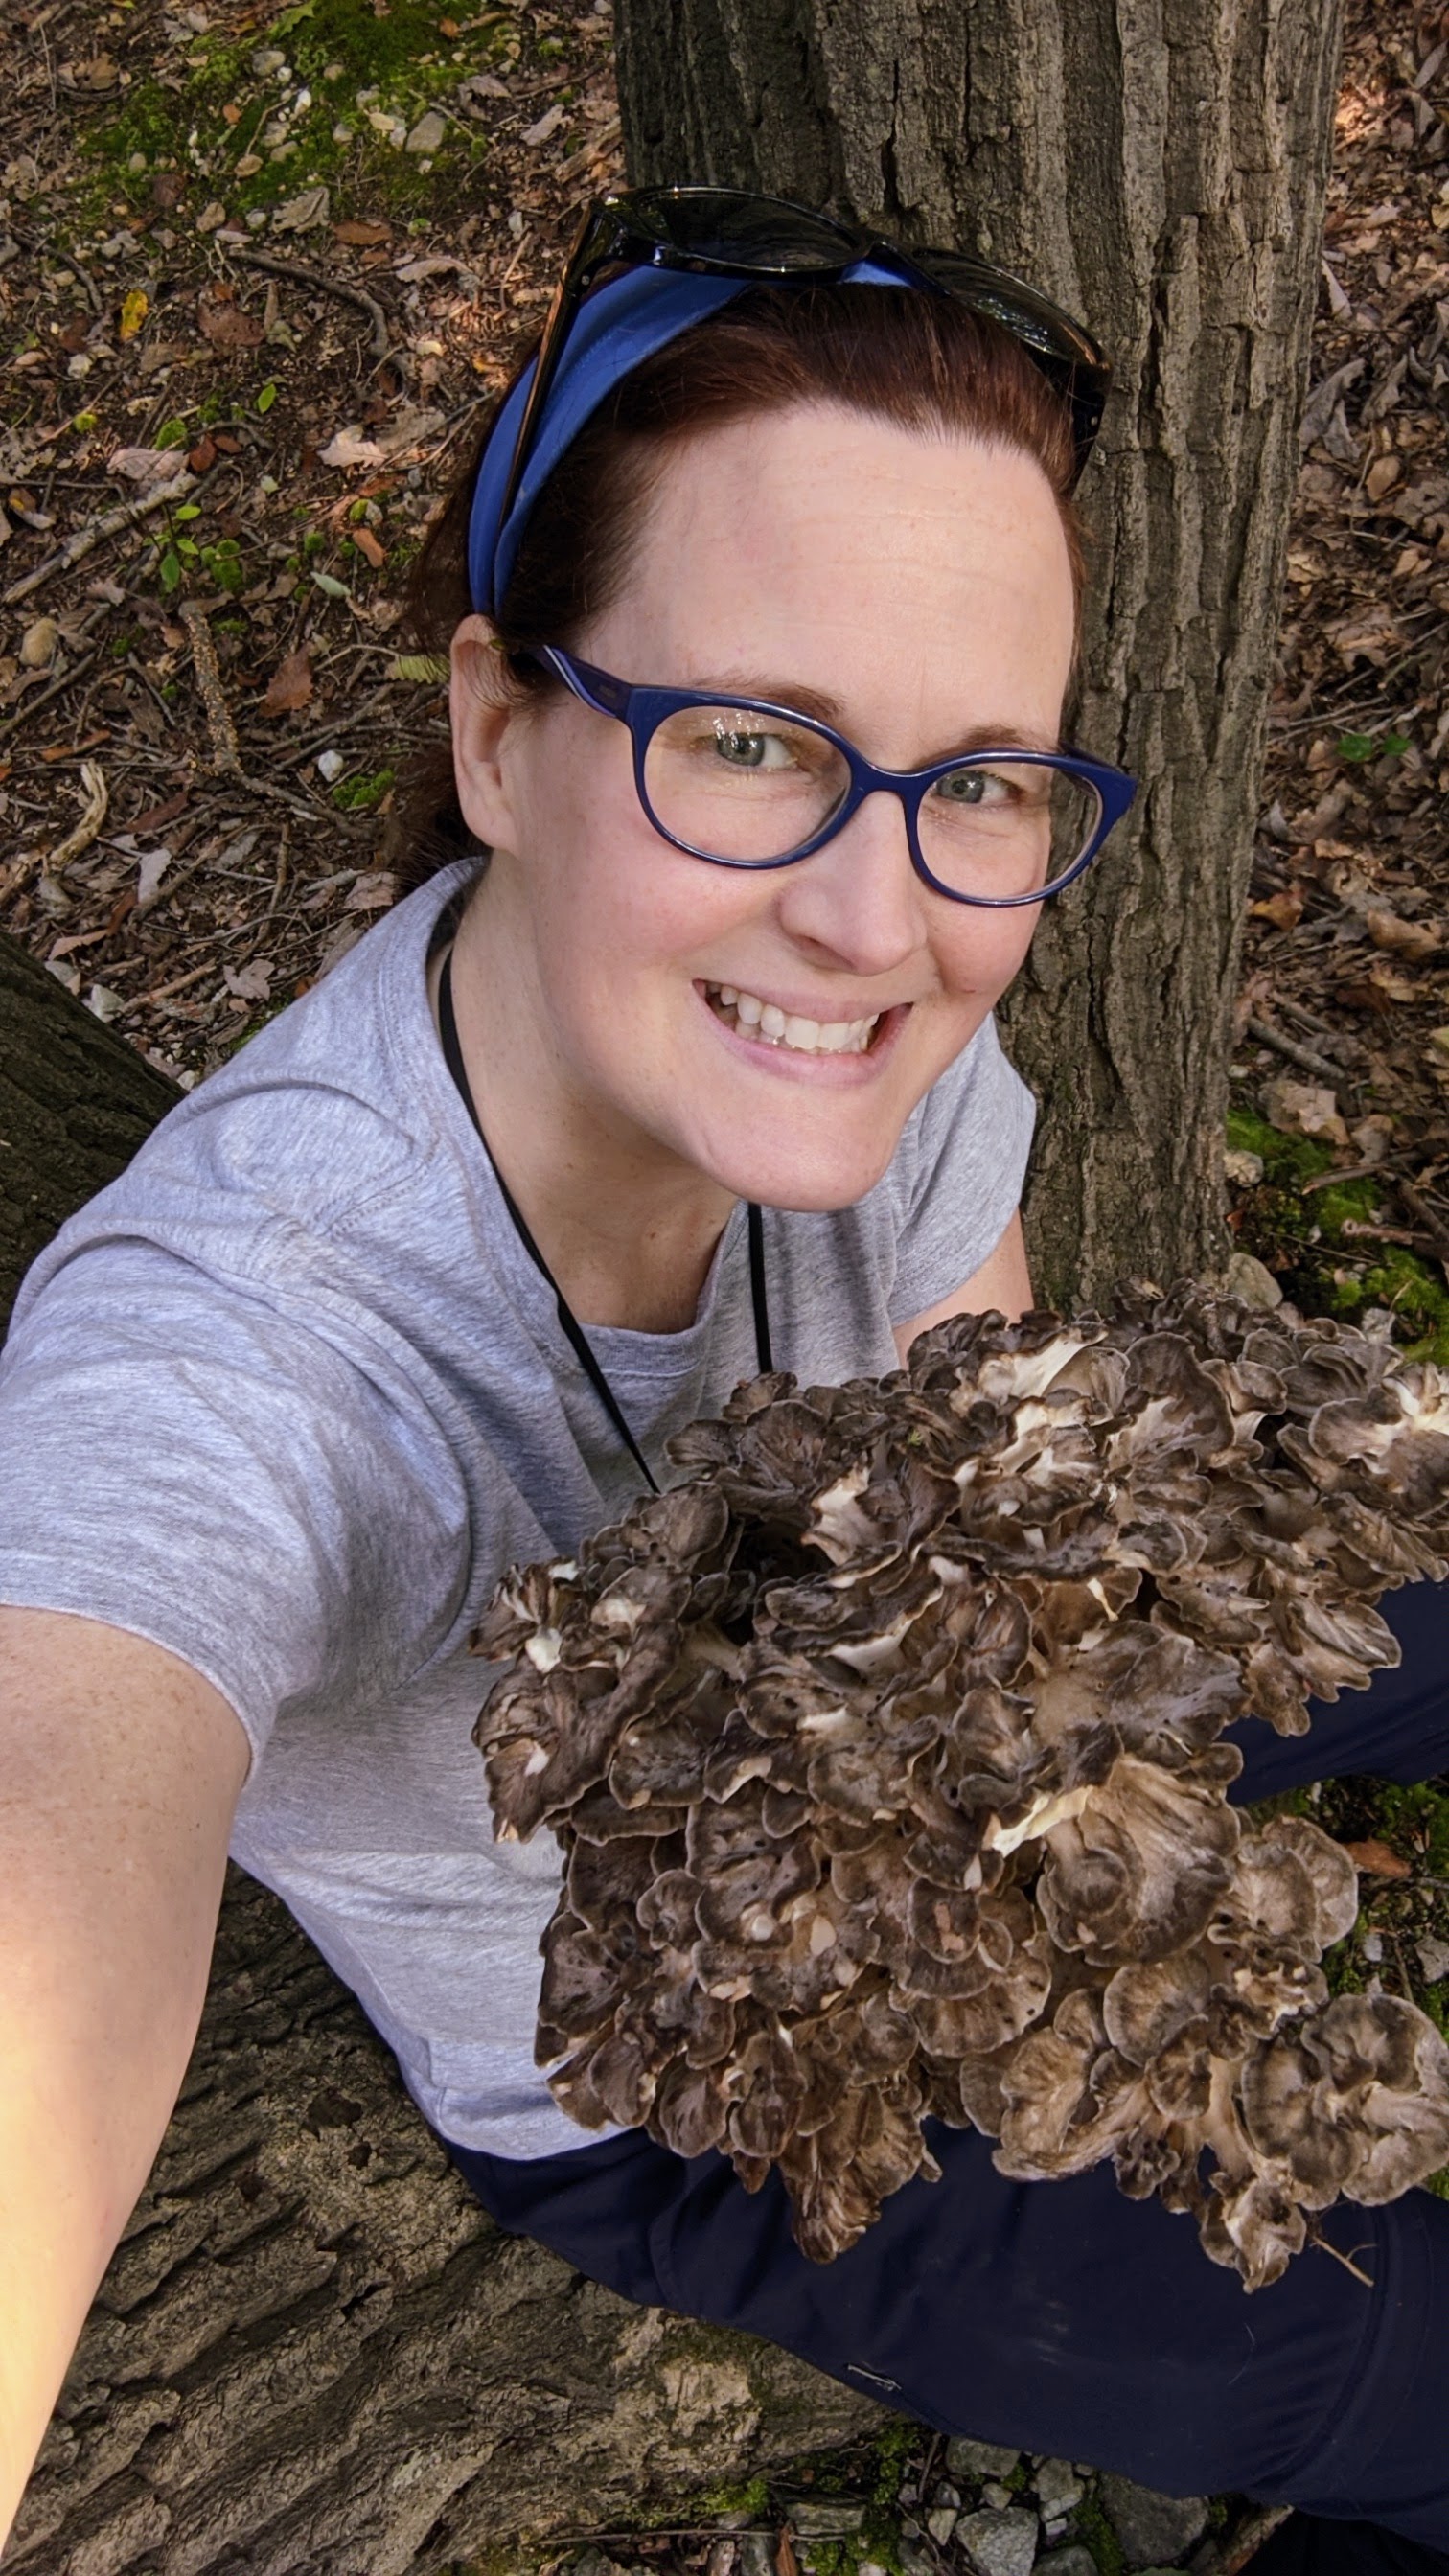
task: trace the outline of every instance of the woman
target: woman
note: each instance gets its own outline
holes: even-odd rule
[[[885,1370],[932,1321],[1031,1301],[1017,1213],[1032,1107],[997,1048],[990,1012],[1023,961],[1041,901],[1087,866],[1132,790],[1115,770],[1059,748],[1082,560],[1071,495],[1099,417],[1106,373],[1087,335],[1026,288],[943,253],[912,258],[771,200],[665,191],[606,203],[584,232],[532,374],[515,386],[427,554],[422,588],[451,633],[455,813],[467,849],[185,1105],[31,1272],[0,1373],[0,1558],[15,1794],[6,2057],[25,2072],[0,2130],[0,2203],[25,2213],[3,2256],[37,2325],[0,2371],[14,2478],[176,2090],[199,2001],[225,1846],[283,1895],[393,2045],[411,2090],[490,2209],[634,2297],[748,2325],[941,2427],[1120,2467],[1161,2488],[1237,2487],[1339,2518],[1359,2552],[1449,2550],[1449,2471],[1428,2423],[1449,2360],[1449,2212],[1422,2197],[1327,2223],[1362,2273],[1306,2256],[1252,2304],[1161,2208],[1125,2203],[1108,2173],[1050,2186],[1005,2185],[976,2136],[938,2137],[944,2184],[900,2191],[864,2243],[824,2271],[801,2261],[773,2186],[748,2201],[719,2157],[684,2164],[635,2134],[583,2141],[532,2067],[538,1936],[554,1902],[554,1850],[494,1846],[469,1731],[481,1689],[466,1637],[506,1563],[568,1548],[666,1472],[667,1437],[772,1362],[810,1381]],[[1446,1722],[1390,1683],[1299,1748],[1266,1748],[1245,1794],[1373,1750],[1418,1777],[1446,1759]]]

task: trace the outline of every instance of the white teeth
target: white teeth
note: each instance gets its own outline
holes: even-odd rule
[[[876,1027],[879,1013],[849,1021],[819,1023],[803,1015],[785,1013],[781,1008],[729,985],[707,988],[711,999],[721,1014],[733,1012],[737,1026],[771,1042],[797,1052],[865,1053]]]

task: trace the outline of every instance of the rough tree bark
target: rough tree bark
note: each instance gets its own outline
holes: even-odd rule
[[[531,2244],[501,2236],[459,2180],[401,2087],[391,2057],[276,1899],[230,1872],[203,2029],[156,2167],[102,2285],[4,2559],[10,2576],[417,2576],[464,2557],[507,2566],[520,2539],[604,2528],[711,2482],[747,2476],[850,2438],[879,2418],[874,2404],[762,2344],[626,2305]],[[25,1265],[70,1211],[114,1176],[178,1093],[12,943],[0,938],[0,1332]]]
[[[72,998],[18,943],[0,937],[0,1337],[23,1271],[68,1214],[112,1178],[179,1094],[172,1084]]]
[[[1039,1291],[1078,1304],[1128,1269],[1163,1278],[1218,1269],[1224,1258],[1220,1161],[1233,994],[1330,154],[1339,25],[1338,0],[618,0],[619,66],[626,156],[635,182],[707,181],[775,190],[883,225],[902,239],[972,247],[1031,278],[1090,321],[1114,358],[1118,386],[1083,493],[1094,540],[1076,736],[1142,779],[1138,807],[1086,884],[1046,911],[1027,974],[1005,1014],[1012,1051],[1043,1107],[1026,1214]]]

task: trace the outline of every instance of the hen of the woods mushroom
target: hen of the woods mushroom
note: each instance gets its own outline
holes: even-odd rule
[[[584,2125],[637,2124],[685,2156],[719,2146],[751,2190],[778,2164],[804,2252],[823,2262],[853,2244],[907,2179],[938,2174],[921,2121],[978,2126],[1009,2177],[1063,2177],[1111,2155],[1122,2190],[1195,2214],[1206,2251],[1255,2287],[1276,2279],[1331,2201],[1385,2202],[1449,2161],[1449,2049],[1415,2006],[1387,1993],[1330,1995],[1319,1958],[1356,1920],[1356,1874],[1343,1849],[1298,1815],[1254,1827],[1225,1798],[1242,1760],[1221,1730],[1246,1714],[1298,1734],[1310,1694],[1329,1701],[1399,1655],[1374,1601],[1405,1578],[1443,1578],[1449,1553],[1449,1379],[1357,1329],[1250,1311],[1187,1288],[1124,1292],[1109,1318],[959,1319],[921,1338],[902,1373],[821,1389],[761,1378],[672,1446],[687,1479],[562,1561],[510,1574],[477,1633],[479,1651],[505,1662],[477,1725],[500,1838],[551,1825],[565,1850],[564,1892],[546,1934],[537,2052],[558,2102]]]

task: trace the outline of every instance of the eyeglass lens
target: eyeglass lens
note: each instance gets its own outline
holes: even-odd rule
[[[826,828],[850,792],[850,769],[841,751],[823,735],[779,717],[720,705],[679,709],[660,722],[647,745],[642,774],[649,808],[664,831],[702,855],[741,865],[766,865],[786,858]],[[1096,790],[1065,768],[993,757],[971,758],[934,781],[919,800],[918,833],[922,857],[931,875],[953,893],[989,900],[1043,893],[1075,867],[1097,830],[1102,807]]]

